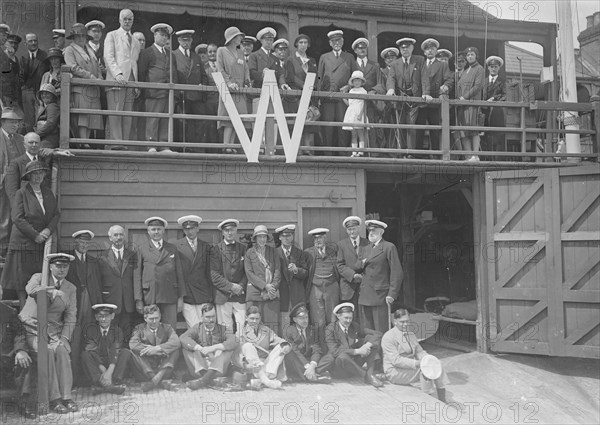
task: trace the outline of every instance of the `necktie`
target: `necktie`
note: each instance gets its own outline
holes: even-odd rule
[[[432,63],[431,59],[430,61],[429,59],[427,62],[427,67],[430,67]]]
[[[339,52],[335,52],[335,57],[338,58],[339,58],[340,54],[339,56]]]
[[[123,265],[123,256],[120,250],[118,251],[117,252],[117,262],[119,269],[121,269]]]
[[[34,155],[32,161],[38,161],[38,159],[37,155]]]
[[[304,346],[306,349],[307,341],[305,331],[303,328],[301,331],[301,335]]]
[[[102,337],[105,338],[106,338],[108,330],[107,332],[107,330],[103,330],[102,333]]]
[[[158,250],[161,250],[162,248],[162,241],[159,241],[157,244]]]
[[[319,251],[320,256],[323,258],[325,258],[325,250],[324,248],[320,248]]]
[[[190,57],[189,53],[189,49],[185,49],[185,54],[186,58],[189,58]]]
[[[191,245],[192,250],[195,254],[197,250],[197,248],[196,241],[193,241]]]
[[[358,256],[358,244],[356,240],[353,241],[354,249]]]
[[[128,31],[127,33],[127,37],[129,45],[131,45],[132,41],[132,37],[130,33]]]
[[[348,329],[346,328],[344,328],[344,332],[347,344],[350,345],[350,343],[348,335]]]
[[[212,346],[213,344],[213,336],[212,331],[207,330],[207,344],[208,346]]]
[[[290,250],[285,250],[285,255],[288,262],[290,261],[290,254],[291,254]]]
[[[86,260],[86,255],[84,254],[82,254],[82,262],[85,262]]]
[[[8,136],[10,142],[12,142],[14,137],[14,134],[12,133],[11,132]]]
[[[35,60],[35,53],[32,52],[31,55],[31,59],[32,61]]]

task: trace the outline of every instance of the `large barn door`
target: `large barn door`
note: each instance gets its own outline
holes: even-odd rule
[[[486,174],[486,203],[487,243],[483,251],[487,262],[490,310],[490,346],[493,351],[583,357],[600,357],[600,288],[599,281],[600,245],[600,174],[597,167],[569,169],[532,170],[491,172]]]

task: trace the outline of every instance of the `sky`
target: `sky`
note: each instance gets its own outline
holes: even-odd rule
[[[586,28],[586,17],[600,11],[600,2],[597,0],[468,0],[472,3],[492,14],[500,18],[507,19],[515,19],[523,21],[548,22],[556,22],[556,2],[561,1],[571,1],[571,7],[573,18],[573,37],[574,47],[578,48],[579,44],[577,40],[578,34]],[[540,54],[542,53],[542,47],[531,43],[513,43],[519,46],[526,48]]]

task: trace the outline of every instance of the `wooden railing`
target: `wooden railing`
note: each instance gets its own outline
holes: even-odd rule
[[[430,125],[383,123],[353,124],[357,128],[362,126],[374,129],[409,130],[440,130],[440,150],[389,148],[376,148],[371,140],[364,149],[327,146],[300,146],[300,152],[320,152],[332,160],[337,156],[359,151],[369,154],[387,154],[387,159],[410,155],[427,155],[432,158],[444,161],[456,160],[476,154],[484,160],[506,158],[510,160],[547,162],[566,161],[578,161],[584,158],[598,162],[600,143],[600,97],[594,96],[589,104],[536,101],[531,103],[523,102],[499,102],[451,100],[445,95],[427,104],[422,98],[400,96],[347,94],[339,92],[326,92],[312,91],[313,102],[319,99],[347,99],[354,98],[398,104],[407,103],[414,105],[438,105],[441,111],[441,125]],[[197,115],[175,113],[175,92],[218,92],[217,87],[174,84],[129,82],[125,87],[113,81],[73,78],[66,70],[62,74],[61,99],[60,146],[66,148],[79,144],[86,144],[96,148],[117,145],[147,149],[151,147],[160,148],[203,148],[207,153],[199,155],[219,155],[224,147],[220,140],[213,141],[183,142],[175,140],[174,127],[176,120],[199,121],[231,121],[229,116]],[[151,117],[168,119],[168,140],[163,142],[133,140],[87,139],[72,137],[70,133],[70,114],[92,114],[106,116],[114,115],[145,118]],[[76,86],[121,87],[144,89],[148,88],[169,90],[169,105],[167,113],[161,113],[103,110],[75,109],[70,107],[70,87]],[[461,106],[472,106],[502,108],[506,110],[519,110],[520,127],[495,127],[450,125],[450,117],[455,108]],[[471,151],[451,148],[454,140],[453,131],[468,130],[488,133],[505,133],[517,138],[518,151]],[[594,113],[595,117],[593,128],[574,130],[561,129],[557,118],[562,111],[575,111],[579,113]],[[569,133],[582,135],[589,139],[586,152],[577,153],[557,152],[557,143]],[[276,147],[275,132],[269,130],[275,128],[275,114],[266,114],[265,139],[265,156],[282,156],[281,147]],[[546,115],[544,127],[528,126],[526,117],[531,115],[533,111],[543,111]],[[343,126],[342,122],[311,121],[305,123],[305,127]],[[302,92],[298,90],[279,90],[282,97],[294,96],[298,100]],[[262,89],[245,88],[238,91],[257,98]],[[242,121],[255,122],[256,116],[252,114],[241,115]],[[291,126],[295,120],[295,114],[284,114]],[[343,159],[364,162],[365,157]],[[240,149],[239,144],[226,146]]]

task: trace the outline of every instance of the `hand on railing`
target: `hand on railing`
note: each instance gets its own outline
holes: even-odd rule
[[[118,74],[115,78],[115,79],[118,83],[122,85],[126,85],[127,83],[127,81],[122,74]]]
[[[282,84],[280,88],[283,90],[291,90],[291,88],[288,84],[284,83],[285,84]]]
[[[393,96],[395,93],[394,89],[389,89],[386,93],[387,96]]]

